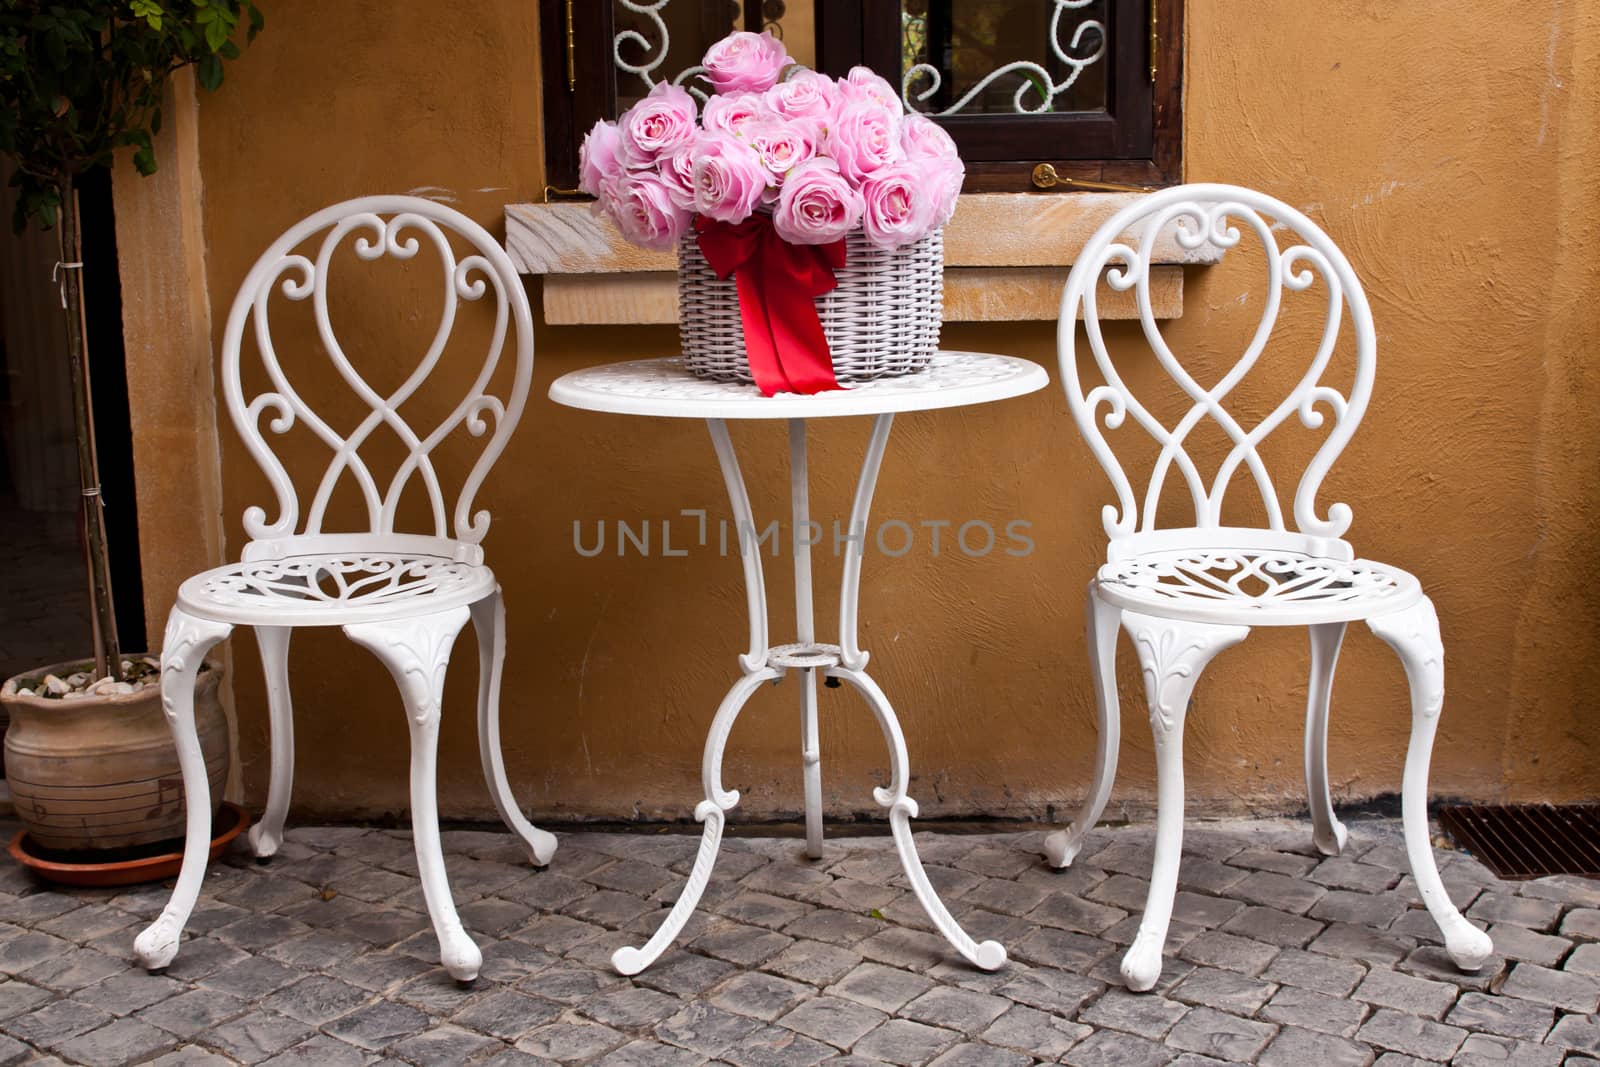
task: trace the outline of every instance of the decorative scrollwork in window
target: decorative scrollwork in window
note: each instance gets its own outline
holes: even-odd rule
[[[762,25],[763,31],[771,33],[773,37],[779,40],[783,40],[783,30],[782,20],[787,13],[787,7],[784,0],[763,0],[761,7]]]
[[[1057,98],[1072,88],[1086,69],[1101,61],[1107,53],[1108,35],[1105,24],[1099,18],[1085,18],[1071,27],[1070,36],[1064,37],[1064,15],[1088,7],[1096,0],[1050,0],[1053,4],[1048,41],[1049,53],[1067,69],[1059,81],[1045,66],[1031,60],[1020,60],[1005,64],[984,76],[953,104],[939,111],[925,111],[930,114],[951,115],[959,113],[997,81],[1010,76],[1019,76],[1021,81],[1012,97],[1013,110],[1018,114],[1039,114],[1053,111]],[[934,63],[920,62],[906,67],[902,79],[902,99],[908,110],[921,111],[919,106],[935,95],[943,85],[944,75]],[[925,42],[926,23],[919,28],[909,24],[903,25],[903,51],[909,54],[913,33],[920,33]],[[1027,99],[1030,92],[1038,99],[1031,107]],[[914,91],[917,83],[926,83],[919,91]],[[1094,49],[1084,54],[1091,43]]]
[[[908,73],[924,61],[927,54],[928,30],[925,3],[913,11],[908,4],[901,14],[901,69]]]
[[[657,72],[667,61],[671,45],[671,35],[662,13],[671,0],[614,0],[618,7],[645,19],[645,32],[631,26],[617,30],[613,39],[612,58],[619,76],[632,75],[642,80],[646,93],[660,81]],[[670,79],[671,83],[683,86],[702,104],[710,94],[703,66],[697,64],[684,69]],[[732,5],[729,23],[733,27],[742,13],[738,5]],[[624,55],[625,46],[637,57],[631,60]],[[700,85],[693,84],[691,80],[699,80]]]

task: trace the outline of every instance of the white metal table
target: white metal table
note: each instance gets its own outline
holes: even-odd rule
[[[917,375],[876,381],[815,395],[782,394],[764,398],[753,385],[714,382],[689,376],[677,358],[615,363],[569,373],[551,384],[550,398],[569,407],[619,414],[706,419],[733,510],[746,585],[749,617],[749,651],[738,658],[743,672],[720,703],[709,732],[701,764],[705,797],[694,813],[705,829],[685,888],[656,932],[642,948],[622,947],[611,958],[622,974],[635,975],[654,962],[679,933],[698,904],[715,862],[727,812],[738,803],[739,793],[722,787],[721,765],[727,738],[743,706],[762,684],[782,678],[791,668],[800,674],[807,853],[821,856],[823,838],[816,671],[834,685],[845,681],[862,696],[881,726],[890,752],[890,783],[873,791],[877,802],[887,809],[897,851],[913,891],[937,928],[967,960],[987,971],[1003,965],[1007,951],[995,941],[975,942],[955,921],[930,884],[915,848],[908,820],[917,814],[917,803],[908,796],[909,764],[903,733],[886,695],[865,671],[869,654],[857,645],[858,590],[870,505],[894,413],[962,406],[1010,398],[1042,389],[1049,381],[1043,367],[1016,357],[944,351],[935,355],[928,370]],[[808,538],[793,537],[797,632],[794,644],[770,645],[763,572],[749,498],[726,425],[728,419],[782,419],[788,422],[793,530],[810,530],[806,440],[806,419],[870,414],[876,417],[854,497],[841,584],[838,644],[816,641]]]

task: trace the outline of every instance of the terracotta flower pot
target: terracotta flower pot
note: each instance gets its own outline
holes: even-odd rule
[[[0,687],[0,700],[12,718],[4,743],[5,770],[17,815],[35,842],[49,849],[70,850],[126,848],[183,836],[185,817],[180,767],[156,684],[130,694],[82,697],[70,701],[17,694],[27,681],[51,673],[64,676],[78,669],[76,664],[62,664],[15,676]],[[221,666],[209,662],[197,678],[195,701],[196,724],[207,767],[213,805],[220,805],[229,762],[229,730],[218,700]]]

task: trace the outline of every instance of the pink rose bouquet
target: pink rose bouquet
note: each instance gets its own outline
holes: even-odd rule
[[[586,137],[580,152],[580,188],[597,198],[596,211],[608,216],[630,242],[657,250],[671,247],[702,218],[737,225],[758,214],[768,216],[779,237],[794,245],[830,245],[858,228],[874,245],[891,250],[922,240],[950,221],[965,172],[951,137],[930,118],[906,113],[892,84],[862,66],[838,80],[793,65],[780,42],[770,35],[737,31],[710,47],[702,62],[705,76],[715,91],[698,110],[689,91],[663,81],[614,123],[599,121]]]

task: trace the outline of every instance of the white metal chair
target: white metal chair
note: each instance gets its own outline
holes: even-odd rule
[[[1176,889],[1183,825],[1182,736],[1189,698],[1200,672],[1219,651],[1243,641],[1251,626],[1308,626],[1311,640],[1311,667],[1304,763],[1316,846],[1326,856],[1340,853],[1347,835],[1332,811],[1326,768],[1328,708],[1336,658],[1348,622],[1361,619],[1401,657],[1412,693],[1412,727],[1402,791],[1405,842],[1416,885],[1458,967],[1475,971],[1493,951],[1490,938],[1462,917],[1443,889],[1431,852],[1426,800],[1428,766],[1443,695],[1443,651],[1434,607],[1413,576],[1395,567],[1358,558],[1343,537],[1353,518],[1349,506],[1336,502],[1319,515],[1315,498],[1324,476],[1353,433],[1368,404],[1375,368],[1375,333],[1367,300],[1347,260],[1327,236],[1301,212],[1258,192],[1225,185],[1187,185],[1145,196],[1104,223],[1082,251],[1065,285],[1057,329],[1062,382],[1072,415],[1115,489],[1117,504],[1103,507],[1108,558],[1088,587],[1088,641],[1100,732],[1094,783],[1073,825],[1046,838],[1046,856],[1057,867],[1069,865],[1105,807],[1115,773],[1120,726],[1114,664],[1119,625],[1133,641],[1144,679],[1158,767],[1158,822],[1152,873],[1143,920],[1120,968],[1131,989],[1148,990],[1158,979]],[[1261,244],[1267,274],[1261,321],[1240,359],[1213,385],[1205,388],[1181,366],[1155,322],[1149,293],[1152,251],[1159,235],[1173,231],[1183,248],[1235,247],[1245,231]],[[1316,348],[1289,395],[1251,428],[1231,415],[1223,404],[1262,355],[1286,297],[1317,286],[1326,293],[1326,311]],[[1102,277],[1109,289],[1134,292],[1145,337],[1160,369],[1181,392],[1188,411],[1168,426],[1141,403],[1109,355],[1097,314],[1096,293]],[[1289,524],[1258,446],[1293,414],[1307,428],[1320,429],[1329,413],[1333,423],[1299,479]],[[1131,419],[1160,448],[1141,501],[1096,419],[1115,432]],[[1223,497],[1235,475],[1256,485],[1266,520],[1260,528],[1223,525]],[[1233,445],[1207,482],[1188,446],[1190,433],[1209,419]],[[1175,526],[1156,518],[1166,477],[1175,467],[1193,506],[1193,524]],[[1345,396],[1327,376],[1346,312],[1354,341],[1353,383]],[[1081,311],[1090,357],[1104,383],[1086,388],[1080,380],[1078,316]],[[1291,238],[1280,251],[1277,232]]]
[[[257,857],[271,857],[281,843],[293,771],[293,731],[287,667],[288,640],[295,626],[337,626],[383,661],[400,689],[410,727],[412,824],[419,872],[446,969],[458,980],[475,979],[483,958],[455,912],[442,860],[435,793],[435,764],[444,679],[452,643],[470,617],[479,644],[478,730],[483,768],[497,809],[538,866],[548,863],[557,841],[522,817],[508,785],[499,747],[498,703],[505,644],[503,597],[480,547],[491,517],[473,509],[474,495],[521,417],[531,377],[534,337],[527,297],[512,262],[488,231],[447,206],[414,197],[376,195],[330,206],[289,229],[256,261],[233,304],[223,342],[223,389],[234,425],[274,489],[277,515],[250,506],[242,517],[248,537],[240,563],[209,570],[183,583],[168,621],[162,653],[162,700],[179,750],[187,808],[184,860],[175,890],[163,913],[136,939],[136,954],[147,969],[163,968],[173,959],[205,873],[213,808],[193,718],[193,689],[202,658],[238,624],[255,628],[267,683],[273,763],[265,812],[248,837]],[[335,253],[350,238],[359,260],[436,258],[445,289],[441,317],[425,354],[399,387],[383,396],[352,366],[329,321],[328,281]],[[327,357],[367,411],[344,436],[289,382],[273,344],[268,313],[275,287],[291,302],[311,299],[316,331]],[[466,395],[436,427],[418,434],[400,414],[439,364],[462,308],[493,294],[488,352]],[[292,479],[262,432],[262,417],[273,434],[286,434],[298,422],[334,454],[303,514]],[[471,437],[488,437],[456,496],[448,528],[446,501],[431,455],[438,444],[462,426]],[[360,532],[324,532],[325,515],[336,486],[353,481],[366,511]],[[380,428],[397,437],[406,456],[383,487],[360,449]],[[395,530],[401,496],[419,483],[433,522],[428,534]],[[268,388],[246,400],[241,379],[241,347],[249,323]],[[509,335],[516,349],[508,387],[490,385]],[[312,257],[295,250],[322,234]],[[458,260],[450,233],[469,250]]]

